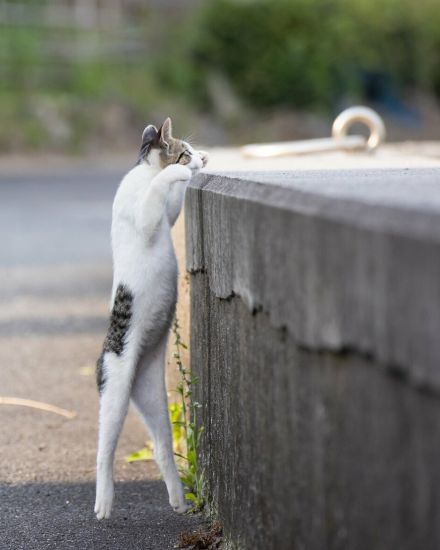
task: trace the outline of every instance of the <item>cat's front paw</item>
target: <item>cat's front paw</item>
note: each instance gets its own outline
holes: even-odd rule
[[[208,154],[204,151],[196,151],[193,155],[191,161],[187,166],[191,169],[193,175],[195,175],[199,173],[199,171],[205,167],[208,161]]]
[[[206,167],[207,163],[208,163],[209,157],[208,153],[205,151],[199,151],[198,153],[202,161],[203,166],[202,166],[203,168]]]
[[[97,489],[96,496],[94,511],[98,520],[104,519],[108,519],[110,517],[113,503],[114,493],[114,489],[113,484],[107,484],[104,486],[102,486]]]
[[[190,180],[193,174],[191,170],[186,166],[178,164],[172,164],[163,169],[161,173],[161,177],[165,179],[167,182],[172,183],[177,181],[181,181],[186,182]]]

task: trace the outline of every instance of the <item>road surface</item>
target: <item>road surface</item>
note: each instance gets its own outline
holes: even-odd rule
[[[21,406],[0,405],[0,550],[135,549],[165,550],[174,546],[178,533],[195,527],[201,520],[196,517],[177,516],[168,506],[165,487],[153,463],[128,464],[124,459],[128,454],[142,447],[146,439],[143,427],[133,412],[129,415],[119,445],[116,462],[116,501],[112,518],[104,522],[95,521],[93,512],[98,400],[94,377],[94,368],[106,326],[107,306],[111,285],[111,273],[109,231],[112,199],[122,172],[117,169],[59,169],[55,175],[45,166],[34,175],[27,164],[26,174],[0,175],[0,395],[42,401],[77,413],[73,420],[55,414]]]

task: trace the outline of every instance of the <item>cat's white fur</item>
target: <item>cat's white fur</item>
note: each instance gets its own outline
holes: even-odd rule
[[[111,512],[114,494],[113,471],[114,454],[121,429],[131,400],[146,425],[153,440],[156,459],[167,487],[170,505],[180,514],[188,509],[174,460],[170,424],[168,412],[164,370],[168,331],[160,337],[159,343],[151,349],[145,335],[154,328],[155,319],[164,310],[175,307],[178,268],[170,231],[181,210],[186,186],[193,174],[203,167],[207,158],[205,153],[196,151],[186,144],[191,154],[191,160],[187,165],[173,164],[161,169],[158,151],[153,149],[145,160],[130,170],[122,180],[114,200],[111,236],[113,253],[114,275],[111,306],[119,284],[125,284],[134,295],[132,317],[123,352],[119,355],[111,352],[104,353],[103,369],[105,374],[105,385],[100,397],[100,420],[98,450],[95,512],[98,519],[108,518]]]

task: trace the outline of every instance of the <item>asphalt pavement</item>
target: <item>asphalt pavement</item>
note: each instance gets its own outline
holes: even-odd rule
[[[153,462],[128,464],[125,456],[142,447],[147,439],[144,428],[133,412],[129,414],[118,448],[116,462],[116,499],[112,519],[98,523],[93,514],[98,401],[94,376],[94,365],[100,350],[106,325],[108,301],[111,287],[110,224],[112,198],[124,169],[58,168],[54,174],[49,166],[39,167],[35,174],[28,166],[22,175],[19,169],[8,175],[0,175],[0,396],[35,400],[76,412],[75,418],[71,419],[38,409],[0,404],[0,550],[172,549],[180,532],[194,529],[202,520],[197,516],[178,516],[169,508],[165,487]]]

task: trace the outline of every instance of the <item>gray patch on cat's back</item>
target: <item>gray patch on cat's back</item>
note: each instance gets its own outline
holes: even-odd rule
[[[123,352],[127,333],[130,327],[132,316],[133,294],[125,285],[121,284],[117,288],[114,302],[110,317],[109,325],[106,337],[104,341],[103,350],[101,355],[97,363],[97,383],[100,393],[105,385],[105,378],[103,370],[104,354],[107,352],[112,352],[119,356]]]

